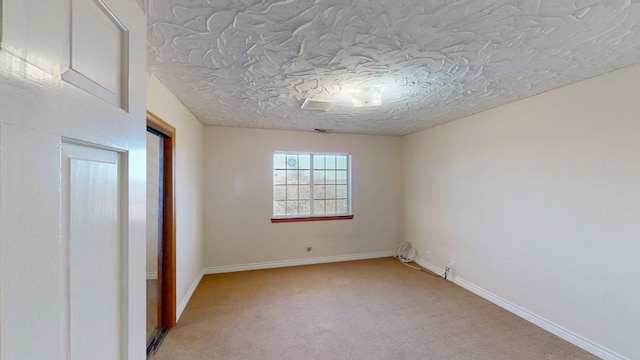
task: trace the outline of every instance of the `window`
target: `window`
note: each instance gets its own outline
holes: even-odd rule
[[[351,210],[351,187],[350,154],[310,153],[286,152],[275,152],[273,156],[273,222],[348,219],[353,218]]]

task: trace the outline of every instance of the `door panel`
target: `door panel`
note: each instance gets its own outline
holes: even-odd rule
[[[62,79],[63,73],[71,67],[71,42],[72,0],[1,0],[0,91],[0,235],[0,360],[30,359],[49,360],[89,359],[140,360],[145,359],[145,277],[146,149],[145,89],[146,71],[145,52],[146,18],[134,0],[81,0],[90,4],[104,3],[119,25],[108,24],[111,36],[108,48],[110,65],[108,73],[98,74],[92,70],[103,65],[102,60],[83,56],[92,49],[78,48],[77,71],[115,92],[117,101],[109,102],[88,89]],[[100,151],[115,154],[111,149],[118,149],[116,162],[80,157],[65,170],[61,161],[69,147],[62,139],[73,139],[78,143],[92,143]],[[114,216],[120,220],[117,240],[112,230],[86,228],[87,224],[113,224]],[[81,34],[82,42],[101,44],[100,35],[88,29]],[[113,204],[113,176],[117,177],[117,215],[110,210]],[[116,39],[118,30],[126,33],[127,39]],[[85,180],[74,183],[73,176]],[[84,211],[96,207],[102,211]],[[87,277],[97,277],[91,284]],[[73,188],[77,195],[67,192]]]
[[[71,51],[69,68],[63,75],[63,79],[76,86],[122,109],[127,110],[128,68],[128,56],[129,36],[127,28],[109,6],[117,3],[113,1],[73,1],[71,9]],[[94,40],[100,38],[99,42]]]
[[[124,326],[123,299],[126,299],[126,278],[123,271],[127,262],[125,255],[121,227],[122,214],[119,199],[126,198],[126,187],[120,182],[119,169],[119,154],[113,151],[66,143],[63,146],[63,224],[69,227],[64,231],[67,251],[68,287],[69,294],[68,302],[70,359],[120,359],[125,331]]]

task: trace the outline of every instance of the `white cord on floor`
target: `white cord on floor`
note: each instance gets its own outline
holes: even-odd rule
[[[396,247],[394,257],[400,260],[404,264],[412,268],[417,270],[421,270],[420,268],[410,265],[409,263],[414,261],[416,256],[416,250],[410,242],[404,241]]]

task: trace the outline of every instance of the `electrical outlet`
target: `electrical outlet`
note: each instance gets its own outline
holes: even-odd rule
[[[306,249],[308,253],[311,253],[312,251],[312,246],[310,245],[308,245]]]
[[[430,250],[426,252],[426,258],[427,260],[431,260],[431,255],[432,255]]]
[[[450,260],[448,267],[450,272],[455,268],[455,262],[454,260]]]

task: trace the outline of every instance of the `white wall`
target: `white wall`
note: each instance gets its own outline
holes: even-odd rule
[[[640,359],[640,310],[640,285],[640,141],[640,66],[634,66],[408,136],[403,140],[405,239],[415,243],[422,258],[442,268],[450,260],[455,260],[457,276],[597,344],[631,359]]]
[[[147,109],[176,129],[175,146],[175,171],[176,245],[176,276],[177,316],[179,317],[201,277],[203,248],[202,237],[203,174],[202,170],[203,160],[203,126],[169,91],[155,76],[149,75],[147,79]]]
[[[376,136],[325,134],[286,131],[217,127],[205,126],[205,204],[204,208],[205,224],[205,267],[211,267],[299,259],[390,251],[402,238],[401,209],[401,153],[400,138]],[[272,155],[277,150],[320,152],[346,152],[352,154],[353,200],[354,220],[285,223],[271,223],[273,193]],[[309,243],[313,248],[313,253],[307,255],[306,248]]]

